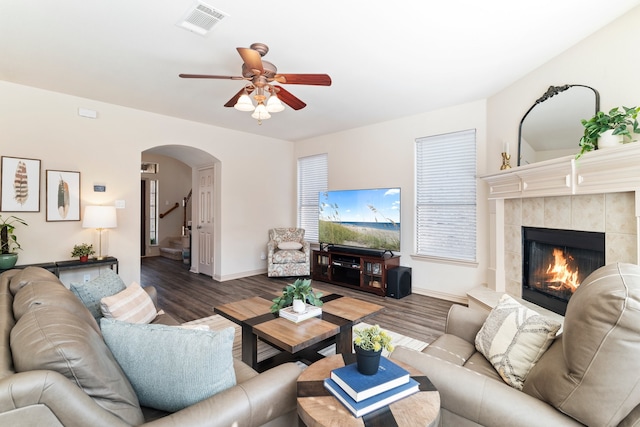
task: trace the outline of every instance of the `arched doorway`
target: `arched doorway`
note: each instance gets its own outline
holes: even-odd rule
[[[175,189],[173,200],[163,196],[163,186],[174,188],[180,185],[177,180],[189,180],[181,184],[186,197],[189,189],[192,193],[186,207],[192,224],[190,236],[190,270],[195,273],[200,273],[214,277],[219,276],[219,263],[214,260],[219,259],[220,237],[220,225],[218,221],[220,209],[219,197],[220,193],[220,161],[209,153],[193,147],[181,145],[164,145],[151,148],[141,153],[141,162],[145,163],[145,159],[159,159],[162,163],[162,157],[177,160],[188,167],[187,177],[180,163],[168,161],[164,169],[160,163],[157,177],[162,178],[156,182],[158,195],[155,211],[158,216],[174,208],[180,211],[184,209],[182,196],[176,203]],[[151,236],[149,222],[153,219],[141,209],[141,238],[145,239],[145,246],[150,245]],[[158,235],[162,237],[162,219],[158,219]],[[149,206],[149,199],[140,205],[144,207]],[[149,174],[140,174],[148,179]],[[158,255],[154,251],[148,255]],[[181,205],[175,208],[175,203]],[[175,218],[170,222],[176,223]]]

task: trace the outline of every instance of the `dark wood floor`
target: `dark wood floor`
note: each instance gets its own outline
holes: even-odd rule
[[[262,296],[272,300],[291,279],[269,278],[264,274],[222,282],[217,282],[207,276],[191,273],[187,265],[182,262],[160,257],[141,258],[141,281],[143,286],[153,285],[157,289],[159,306],[178,320],[184,322],[212,315],[214,306],[255,296]],[[322,282],[312,281],[313,290],[325,293],[336,293],[376,303],[385,306],[384,311],[367,320],[370,323],[377,323],[382,327],[429,343],[444,332],[445,319],[450,306],[455,303],[417,294],[413,294],[401,299],[387,298]]]

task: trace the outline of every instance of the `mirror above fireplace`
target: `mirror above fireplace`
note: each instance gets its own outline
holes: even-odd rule
[[[579,140],[583,133],[582,119],[587,119],[593,116],[599,109],[599,93],[594,89],[588,86],[575,84],[560,86],[550,86],[546,92],[530,107],[521,120],[519,129],[518,166],[575,154],[579,151]]]

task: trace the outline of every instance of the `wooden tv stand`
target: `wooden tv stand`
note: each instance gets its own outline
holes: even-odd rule
[[[373,293],[386,297],[387,281],[387,270],[398,267],[400,260],[400,256],[387,253],[380,255],[364,255],[342,251],[314,250],[312,260],[312,279]]]

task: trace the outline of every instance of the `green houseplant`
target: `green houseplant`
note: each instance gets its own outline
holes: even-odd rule
[[[283,308],[292,305],[295,300],[300,300],[304,303],[307,302],[315,306],[322,306],[322,302],[319,298],[323,295],[320,292],[314,293],[311,286],[311,279],[296,279],[293,284],[290,284],[284,287],[282,295],[272,300],[273,304],[270,310],[272,313],[276,313]]]
[[[17,237],[14,233],[15,228],[17,224],[28,225],[25,221],[20,218],[14,216],[10,216],[4,219],[0,214],[0,269],[7,269],[12,268],[16,264],[18,257],[16,250],[22,249],[18,242]]]
[[[96,254],[92,244],[81,243],[83,244],[74,245],[73,250],[71,253],[71,257],[79,257],[81,261],[86,261],[90,255]]]
[[[365,375],[374,375],[378,370],[382,349],[392,353],[394,347],[391,343],[391,336],[383,330],[377,325],[363,328],[354,328],[354,349],[356,353],[356,358],[357,368],[359,372]]]
[[[640,129],[637,117],[640,112],[640,107],[624,107],[623,105],[622,110],[618,107],[612,109],[607,113],[600,111],[595,114],[592,118],[580,120],[584,128],[584,133],[580,140],[579,145],[581,149],[576,158],[581,157],[586,152],[598,149],[598,140],[606,131],[612,131],[612,135],[618,135],[630,138],[632,133],[640,133]]]

